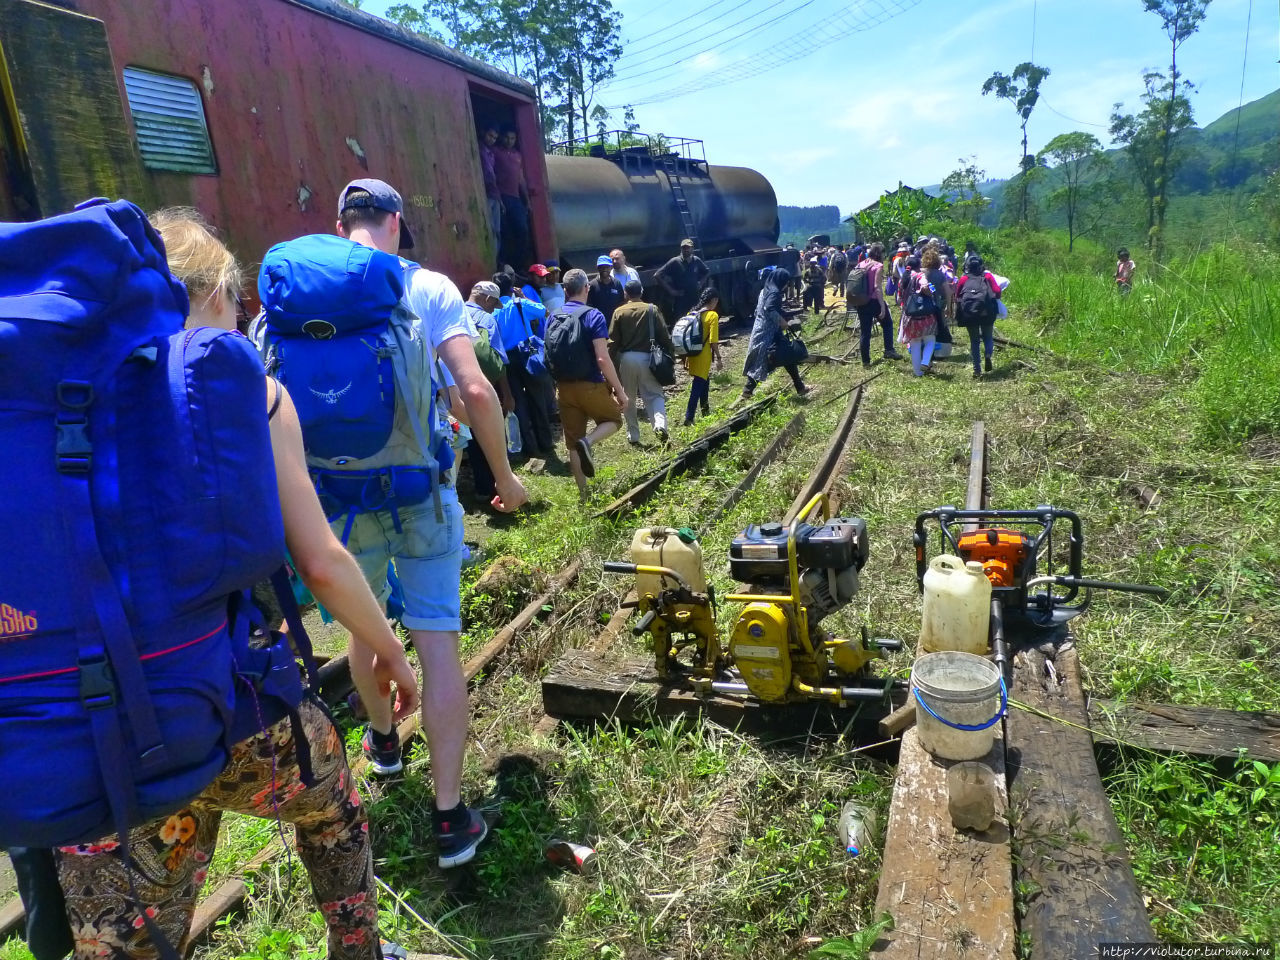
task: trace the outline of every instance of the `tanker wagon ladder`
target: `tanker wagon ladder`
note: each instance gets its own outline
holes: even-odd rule
[[[674,201],[681,220],[685,236],[693,241],[695,255],[702,256],[702,250],[694,219],[690,210],[679,169],[679,156],[674,153],[669,153],[663,159],[663,168],[666,174]]]

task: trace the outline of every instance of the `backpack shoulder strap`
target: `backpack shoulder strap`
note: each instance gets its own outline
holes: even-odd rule
[[[443,523],[443,510],[439,492],[440,468],[431,442],[436,418],[436,390],[434,379],[435,373],[431,368],[438,360],[426,365],[425,372],[430,382],[426,385],[428,427],[424,430],[419,416],[421,391],[415,389],[407,367],[405,342],[418,346],[429,356],[433,353],[412,321],[417,317],[402,300],[401,308],[394,314],[388,348],[397,390],[403,402],[407,419],[431,477],[432,498],[437,521]],[[413,272],[407,269],[406,278]]]

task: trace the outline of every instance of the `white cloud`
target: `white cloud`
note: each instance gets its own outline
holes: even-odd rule
[[[690,61],[690,68],[695,72],[705,72],[715,68],[721,64],[722,59],[718,53],[714,51],[701,52]]]
[[[794,175],[811,169],[817,165],[834,158],[840,152],[836,147],[819,147],[801,148],[772,154],[768,158],[771,164],[787,175]]]

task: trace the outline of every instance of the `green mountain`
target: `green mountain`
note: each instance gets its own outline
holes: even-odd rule
[[[1227,113],[1201,128],[1193,128],[1180,135],[1179,142],[1187,157],[1173,178],[1169,215],[1170,241],[1195,243],[1207,236],[1217,237],[1228,231],[1248,234],[1259,228],[1248,203],[1263,187],[1268,175],[1280,167],[1280,89]],[[1109,238],[1134,236],[1119,242],[1138,243],[1136,231],[1144,227],[1141,196],[1125,198],[1098,231]],[[983,217],[984,225],[994,226],[1001,220],[1008,180],[992,180],[980,185],[979,190],[993,201]],[[1043,224],[1053,227],[1063,226],[1061,213],[1044,210],[1043,199],[1060,185],[1060,178],[1052,169],[1033,189]],[[1114,166],[1116,180],[1127,185],[1134,181],[1123,148],[1105,151]],[[925,188],[930,192],[938,192],[938,186]]]

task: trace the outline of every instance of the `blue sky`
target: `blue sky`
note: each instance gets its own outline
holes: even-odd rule
[[[645,130],[704,139],[710,162],[754,167],[770,179],[782,204],[835,203],[844,211],[859,208],[902,181],[914,185],[936,183],[969,155],[993,177],[1010,175],[1020,154],[1018,119],[1011,103],[980,95],[981,85],[994,69],[1007,73],[1032,55],[1034,15],[1034,61],[1052,70],[1030,124],[1030,148],[1036,151],[1058,133],[1081,128],[1107,140],[1105,127],[1114,102],[1137,106],[1144,69],[1167,67],[1169,45],[1156,16],[1145,12],[1139,0],[701,0],[613,0],[620,15],[625,54],[617,65],[619,80],[599,94],[605,105],[636,104],[637,119]],[[1247,18],[1252,15],[1244,93],[1245,102],[1280,88],[1280,5],[1273,0],[1213,0],[1201,30],[1181,47],[1178,63],[1198,88],[1192,98],[1197,122],[1203,125],[1236,106],[1240,93]],[[745,64],[764,64],[816,47],[761,75],[675,97],[669,91],[743,73]],[[898,6],[908,9],[887,21],[860,31],[854,27]],[[367,0],[363,9],[381,14],[388,0]]]

